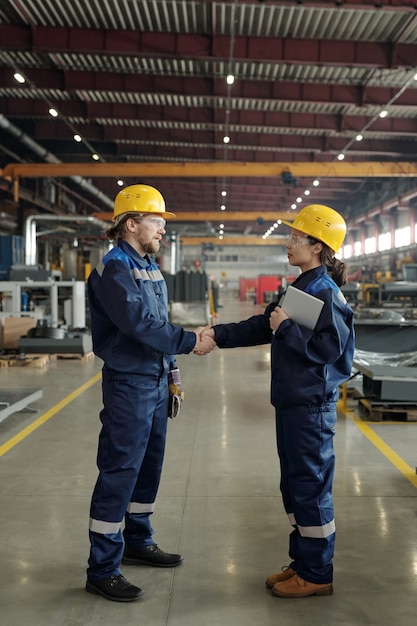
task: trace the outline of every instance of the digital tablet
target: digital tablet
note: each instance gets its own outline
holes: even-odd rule
[[[296,288],[292,286],[289,286],[286,292],[281,307],[292,321],[312,330],[314,329],[324,304],[324,302],[318,298]]]

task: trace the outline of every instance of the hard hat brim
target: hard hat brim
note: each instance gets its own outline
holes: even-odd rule
[[[155,214],[155,213],[160,215],[164,218],[168,218],[168,219],[177,217],[175,216],[177,215],[173,213],[168,211],[151,211],[141,210],[140,213],[144,214],[148,214],[150,215]],[[132,211],[127,211],[130,212]]]
[[[346,223],[342,215],[330,207],[318,204],[312,204],[304,207],[295,217],[294,222],[283,221],[284,224],[295,230],[299,231],[316,240],[321,242],[329,247],[335,253],[339,250],[343,243],[346,233]]]
[[[173,213],[168,211],[161,212],[147,211],[141,211],[140,213],[142,214],[151,215],[156,213],[161,215],[164,219],[167,218],[167,219],[176,218],[176,214]],[[121,220],[125,215],[129,214],[133,214],[136,212],[132,211],[127,211],[124,213],[122,213],[112,218],[112,221],[116,224],[121,221]]]
[[[294,226],[294,222],[290,222],[283,220],[282,219],[282,223],[290,227],[296,229],[294,230],[299,230],[299,231],[304,233],[309,236],[309,233],[305,230],[302,228],[296,227]]]

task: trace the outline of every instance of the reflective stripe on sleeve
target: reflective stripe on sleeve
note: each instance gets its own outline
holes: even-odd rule
[[[154,509],[154,503],[146,503],[130,502],[127,508],[127,512],[132,514],[141,513],[153,513]]]
[[[139,269],[135,267],[132,269],[133,277],[136,279],[134,280],[139,279],[145,281],[150,280],[149,276],[146,270],[139,270]]]
[[[89,527],[90,531],[100,534],[106,535],[107,534],[117,534],[119,531],[121,526],[121,522],[108,522],[91,518],[90,517]]]
[[[163,281],[164,279],[162,274],[160,270],[158,269],[154,269],[156,270],[150,270],[149,272],[149,276],[151,280],[156,281]]]
[[[150,280],[155,282],[159,282],[164,280],[162,273],[158,270],[150,270],[140,269],[135,266],[132,270],[133,275],[135,279],[146,280]]]
[[[101,261],[100,261],[95,268],[100,277],[102,276],[105,267],[103,262]]]

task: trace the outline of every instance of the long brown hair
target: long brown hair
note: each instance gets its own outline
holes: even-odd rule
[[[333,250],[321,241],[310,236],[307,236],[311,243],[321,243],[323,247],[320,256],[320,263],[326,267],[329,274],[336,284],[340,287],[347,282],[348,270],[348,266],[342,261],[335,258]]]
[[[126,228],[126,222],[128,218],[138,218],[137,214],[128,213],[121,217],[119,222],[109,228],[105,233],[108,240],[116,242],[120,239],[123,239],[125,234]]]

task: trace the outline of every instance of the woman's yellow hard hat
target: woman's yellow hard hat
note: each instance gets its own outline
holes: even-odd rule
[[[281,221],[283,223],[312,237],[326,244],[336,253],[341,246],[345,238],[346,232],[346,223],[342,216],[336,211],[328,206],[317,204],[311,204],[303,208],[295,218],[293,222]]]

